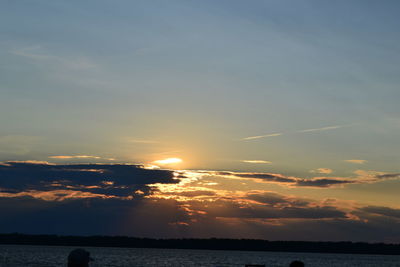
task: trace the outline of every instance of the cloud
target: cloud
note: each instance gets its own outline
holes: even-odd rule
[[[181,192],[163,192],[164,195],[179,196],[187,197],[191,198],[202,197],[206,197],[215,196],[218,194],[214,191],[208,190],[185,190]]]
[[[174,171],[166,170],[148,170],[139,165],[115,164],[51,164],[44,162],[4,162],[0,167],[0,209],[1,213],[0,228],[6,232],[44,233],[57,234],[98,234],[147,236],[152,237],[173,236],[175,229],[172,225],[179,222],[186,222],[189,217],[181,205],[174,200],[161,199],[155,200],[146,198],[153,193],[149,184],[174,184],[179,182]],[[203,194],[210,194],[206,192],[197,192]]]
[[[159,141],[147,139],[130,139],[127,141],[132,143],[147,144],[155,144],[160,143]]]
[[[262,160],[242,160],[240,161],[244,163],[257,164],[270,164],[273,162]]]
[[[102,158],[98,156],[84,155],[73,155],[75,156],[69,155],[59,155],[57,156],[51,156],[48,158],[57,159],[100,159]]]
[[[269,134],[256,136],[245,137],[240,140],[242,140],[246,141],[249,140],[253,140],[263,138],[273,137],[280,136],[283,134],[281,133],[271,133],[273,134]]]
[[[309,222],[313,221],[338,220],[353,220],[349,213],[327,202],[319,202],[304,199],[293,196],[282,195],[274,192],[256,191],[251,191],[244,194],[237,192],[230,192],[230,194],[222,195],[217,192],[214,194],[197,199],[189,198],[180,198],[179,201],[186,211],[190,218],[187,226],[192,230],[201,229],[208,236],[220,236],[225,230],[229,229],[234,232],[238,232],[245,233],[247,238],[249,233],[241,226],[250,222],[252,223],[256,222],[268,227],[272,225],[279,228],[284,228],[287,223],[293,221],[305,221]],[[216,225],[221,223],[224,230],[218,234],[215,230]],[[149,198],[155,198],[172,197],[162,195],[153,195]],[[228,235],[238,237],[234,233],[230,232]],[[250,237],[258,238],[255,235]],[[209,229],[210,225],[213,228]]]
[[[296,187],[308,187],[323,188],[343,185],[346,184],[357,183],[358,181],[353,179],[339,178],[327,178],[323,177],[307,178],[302,178],[287,176],[281,174],[267,173],[250,173],[228,172],[220,172],[217,174],[235,178],[255,179],[259,182],[274,183],[280,184],[285,186]]]
[[[398,243],[400,234],[399,223],[395,220],[383,219],[372,216],[365,221],[363,217],[358,220],[345,218],[295,219],[291,218],[271,219],[222,218],[214,222],[211,227],[206,224],[204,226],[208,232],[208,235],[215,236],[226,236],[238,238],[264,238],[270,240],[292,240],[302,241],[306,240],[313,241],[336,241],[377,242]],[[209,224],[213,221],[208,218]],[[202,223],[206,222],[203,219]]]
[[[282,195],[274,192],[267,191],[251,191],[247,193],[246,192],[245,198],[251,200],[255,201],[261,204],[275,206],[298,206],[296,207],[309,205],[310,202],[305,200],[301,200],[300,198],[296,198]]]
[[[325,228],[325,231],[334,228],[337,220],[344,221],[351,221],[344,212],[333,207],[323,206],[312,207],[310,201],[303,207],[295,204],[295,199],[287,200],[286,207],[280,207],[276,204],[269,203],[265,206],[258,204],[248,204],[246,207],[228,199],[211,202],[202,200],[178,201],[172,199],[136,198],[130,199],[108,198],[68,198],[61,200],[45,200],[41,198],[33,198],[29,196],[9,198],[0,197],[0,209],[2,213],[2,220],[0,220],[0,228],[5,232],[20,232],[41,234],[45,233],[71,235],[124,235],[144,237],[230,237],[265,238],[294,239],[284,234],[287,227],[293,235],[293,222],[303,222],[296,226],[296,236],[305,240],[312,238],[309,234],[308,227],[313,227],[317,232],[320,227],[315,226],[329,219],[333,225]],[[276,236],[265,235],[269,231]],[[352,231],[345,232],[351,238]],[[252,231],[255,227],[257,232]],[[286,196],[277,196],[282,198]]]
[[[348,125],[336,125],[334,126],[330,126],[318,128],[314,128],[297,131],[300,133],[306,133],[311,132],[324,131],[337,129],[342,128]]]
[[[177,183],[174,172],[167,170],[149,170],[140,165],[112,164],[79,164],[61,165],[49,164],[45,162],[6,162],[6,164],[0,165],[0,188],[2,192],[11,193],[18,195],[24,192],[28,195],[35,196],[38,192],[67,190],[85,192],[113,197],[125,197],[134,195],[135,191],[140,190],[148,194],[150,190],[149,184],[158,183],[162,184]]]
[[[319,169],[312,170],[309,172],[313,173],[328,174],[332,173],[333,171],[332,169],[326,168],[317,168]]]
[[[302,187],[323,188],[336,187],[350,184],[377,183],[384,180],[395,179],[400,179],[400,173],[386,173],[371,171],[368,172],[359,170],[355,172],[357,176],[355,177],[319,177],[303,178],[291,176],[286,176],[282,174],[253,172],[233,172],[227,171],[209,172],[210,175],[214,175],[221,176],[233,179],[252,179],[257,182],[266,183],[274,183],[289,187]]]
[[[13,232],[88,235],[125,235],[147,237],[211,237],[262,238],[288,240],[394,240],[393,233],[399,230],[399,211],[388,207],[368,207],[329,200],[316,200],[269,191],[240,189],[236,190],[223,189],[218,183],[214,183],[212,177],[219,177],[221,183],[227,179],[236,179],[240,185],[244,179],[278,183],[291,186],[310,186],[319,188],[348,181],[337,178],[318,177],[307,179],[267,173],[149,170],[139,165],[109,164],[65,164],[61,165],[33,162],[6,162],[0,165],[0,209],[2,216],[0,227],[4,232]],[[368,179],[394,179],[399,174],[371,173]]]
[[[2,135],[4,136],[0,136],[0,154],[5,153],[3,154],[10,155],[10,154],[17,155],[24,155],[29,153],[32,149],[42,138],[37,136],[17,135]]]
[[[314,128],[296,131],[296,133],[304,133],[315,132],[332,130],[341,128],[349,126],[350,125],[333,125],[335,126],[330,126],[318,128]],[[245,141],[260,139],[263,138],[274,137],[283,135],[285,133],[274,133],[270,134],[254,136],[245,137],[240,140]]]
[[[36,234],[49,233],[47,234],[82,235],[123,235],[143,237],[153,237],[155,238],[177,236],[176,229],[172,224],[180,222],[190,222],[190,219],[185,210],[175,200],[155,200],[142,198],[134,199],[85,198],[77,199],[67,199],[63,201],[49,201],[37,198],[26,197],[10,198],[0,198],[0,209],[2,213],[2,218],[0,221],[0,228],[5,232],[20,232]]]
[[[296,182],[295,186],[299,186],[300,187],[304,186],[309,187],[322,187],[320,188],[327,187],[331,187],[340,185],[351,184],[357,183],[358,182],[350,179],[336,178],[313,178],[311,179],[300,179]]]
[[[101,194],[97,194],[89,192],[80,191],[74,190],[55,190],[47,191],[27,190],[29,191],[24,191],[16,193],[0,192],[0,198],[12,198],[27,197],[31,197],[37,199],[41,199],[47,201],[64,201],[70,199],[74,199],[97,198],[113,198],[117,196]]]
[[[296,182],[296,178],[291,177],[287,177],[283,175],[270,173],[254,173],[250,172],[246,173],[242,172],[218,172],[217,174],[234,178],[241,178],[258,179],[263,181],[280,183],[284,183],[288,184]]]
[[[12,161],[2,162],[2,165],[5,166],[11,166],[13,164],[30,164],[47,165],[55,165],[52,163],[47,162],[49,161],[32,160],[26,160],[22,161]]]
[[[54,159],[60,160],[77,159],[101,159],[109,161],[114,161],[117,159],[113,158],[110,158],[97,156],[89,155],[58,155],[54,156],[49,156],[49,158]]]
[[[258,191],[251,191],[243,194],[238,192],[233,192],[203,191],[192,191],[191,187],[187,188],[190,191],[185,192],[183,186],[179,186],[181,192],[169,192],[162,189],[156,194],[149,196],[149,198],[162,199],[170,199],[175,194],[174,199],[178,199],[186,209],[190,212],[191,216],[194,215],[201,217],[195,219],[207,218],[211,220],[223,218],[250,219],[323,219],[348,218],[347,213],[333,206],[327,202],[320,203],[296,197],[279,194],[274,192]],[[180,196],[191,196],[188,198],[183,198]],[[196,197],[201,196],[201,198],[193,198],[192,196]]]
[[[375,176],[376,178],[381,179],[395,179],[400,178],[400,173],[388,173],[384,174],[379,174]]]
[[[356,159],[351,159],[347,160],[344,160],[347,162],[357,164],[363,164],[367,162],[366,160]]]
[[[375,214],[380,215],[391,217],[395,218],[400,219],[400,209],[396,209],[387,207],[379,206],[369,206],[359,209],[366,212]]]
[[[330,199],[319,201],[268,191],[252,191],[220,192],[218,189],[215,193],[198,199],[188,198],[179,198],[179,202],[186,211],[190,219],[186,221],[185,227],[193,235],[200,237],[219,236],[242,238],[258,238],[267,236],[270,240],[274,239],[285,240],[332,240],[341,241],[345,240],[364,241],[386,241],[391,242],[398,240],[398,236],[394,237],[392,232],[400,226],[396,219],[390,220],[380,220],[379,215],[365,211],[361,212],[353,202],[337,201]],[[173,198],[174,191],[170,195],[156,194],[148,197],[152,198],[161,199],[165,197]],[[186,190],[184,185],[175,185],[181,190]],[[367,235],[364,231],[368,231]]]
[[[79,57],[71,58],[53,55],[44,52],[41,46],[36,45],[36,46],[25,47],[19,49],[15,49],[9,52],[12,54],[32,60],[41,62],[45,62],[53,64],[57,64],[57,66],[62,66],[62,67],[74,70],[80,70],[91,69],[97,66],[94,63],[83,57]]]
[[[346,213],[335,208],[331,207],[318,206],[314,207],[310,206],[297,207],[293,206],[287,206],[281,207],[260,205],[256,204],[250,205],[243,205],[234,202],[221,200],[209,203],[206,207],[203,207],[203,211],[209,216],[220,218],[222,217],[229,218],[276,219],[315,219],[338,218],[347,218]]]

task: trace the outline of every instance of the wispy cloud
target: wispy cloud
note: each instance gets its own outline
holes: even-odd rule
[[[34,160],[24,160],[22,161],[13,161],[1,162],[1,165],[4,166],[11,166],[13,164],[27,164],[48,165],[55,165],[46,161]]]
[[[263,138],[274,137],[282,135],[282,133],[272,133],[274,134],[269,134],[256,136],[252,136],[243,138],[240,140],[253,140]]]
[[[33,45],[35,46],[32,46],[16,49],[10,51],[10,53],[15,55],[29,58],[37,60],[44,60],[51,59],[51,56],[45,54],[35,53],[35,51],[37,51],[41,49],[41,46],[37,45]]]
[[[367,160],[355,159],[351,159],[347,160],[344,160],[349,163],[359,164],[363,164],[367,162]]]
[[[4,136],[0,136],[0,153],[5,153],[9,154],[18,155],[28,154],[32,149],[36,145],[42,140],[42,137],[37,136],[17,135],[2,135]]]
[[[51,156],[48,158],[55,159],[87,159],[102,159],[102,158],[98,156],[86,155],[58,155],[56,156]],[[106,158],[109,160],[114,160],[116,159],[110,158]]]
[[[159,141],[147,139],[129,139],[129,142],[133,143],[146,144],[154,144],[159,143]]]
[[[257,164],[270,164],[273,162],[262,160],[242,160],[240,161],[244,163]]]
[[[330,126],[318,128],[314,128],[297,131],[300,133],[315,132],[320,131],[324,131],[337,129],[342,128],[348,125],[336,125],[334,126]]]
[[[87,58],[77,57],[71,58],[53,55],[47,53],[43,51],[42,47],[38,45],[27,47],[11,50],[10,53],[19,56],[38,61],[46,61],[50,63],[55,63],[64,67],[77,70],[88,69],[96,67],[94,63],[89,61]]]
[[[328,174],[332,173],[333,171],[332,169],[326,168],[317,168],[319,169],[312,170],[309,172],[313,173]]]

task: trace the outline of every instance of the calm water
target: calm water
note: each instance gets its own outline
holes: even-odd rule
[[[262,264],[273,267],[287,267],[292,260],[298,259],[304,261],[307,267],[318,267],[322,266],[327,267],[345,267],[356,266],[371,267],[400,266],[400,256],[362,255],[328,254],[296,253],[258,252],[232,251],[187,250],[167,249],[141,249],[111,248],[95,248],[89,247],[88,250],[96,261],[90,266],[119,266],[146,266],[159,267],[166,266],[171,267],[185,266],[192,267],[197,266],[212,267],[219,266],[223,267],[236,266],[243,266],[246,264]],[[43,267],[54,266],[66,266],[66,261],[68,254],[74,247],[25,246],[0,245],[0,267],[31,266]]]

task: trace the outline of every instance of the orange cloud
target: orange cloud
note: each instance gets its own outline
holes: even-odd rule
[[[78,191],[74,190],[59,190],[45,191],[29,190],[25,191],[16,193],[0,192],[0,197],[15,198],[20,197],[24,197],[28,196],[33,198],[40,199],[47,201],[63,201],[69,199],[95,198],[101,198],[105,199],[110,198],[115,198],[115,196],[108,195],[102,194],[97,194],[89,192]]]
[[[363,164],[367,162],[367,160],[355,159],[352,159],[348,160],[344,160],[347,162],[357,164]]]
[[[273,162],[262,160],[242,160],[240,161],[244,163],[257,164],[270,164]]]
[[[100,159],[102,158],[98,156],[86,155],[60,155],[56,156],[51,156],[48,158],[57,159]],[[115,159],[111,159],[109,160],[113,160]]]

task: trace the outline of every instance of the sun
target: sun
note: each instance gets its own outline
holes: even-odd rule
[[[167,158],[165,159],[153,161],[154,164],[164,165],[177,164],[182,163],[183,161],[182,159],[178,158]]]

